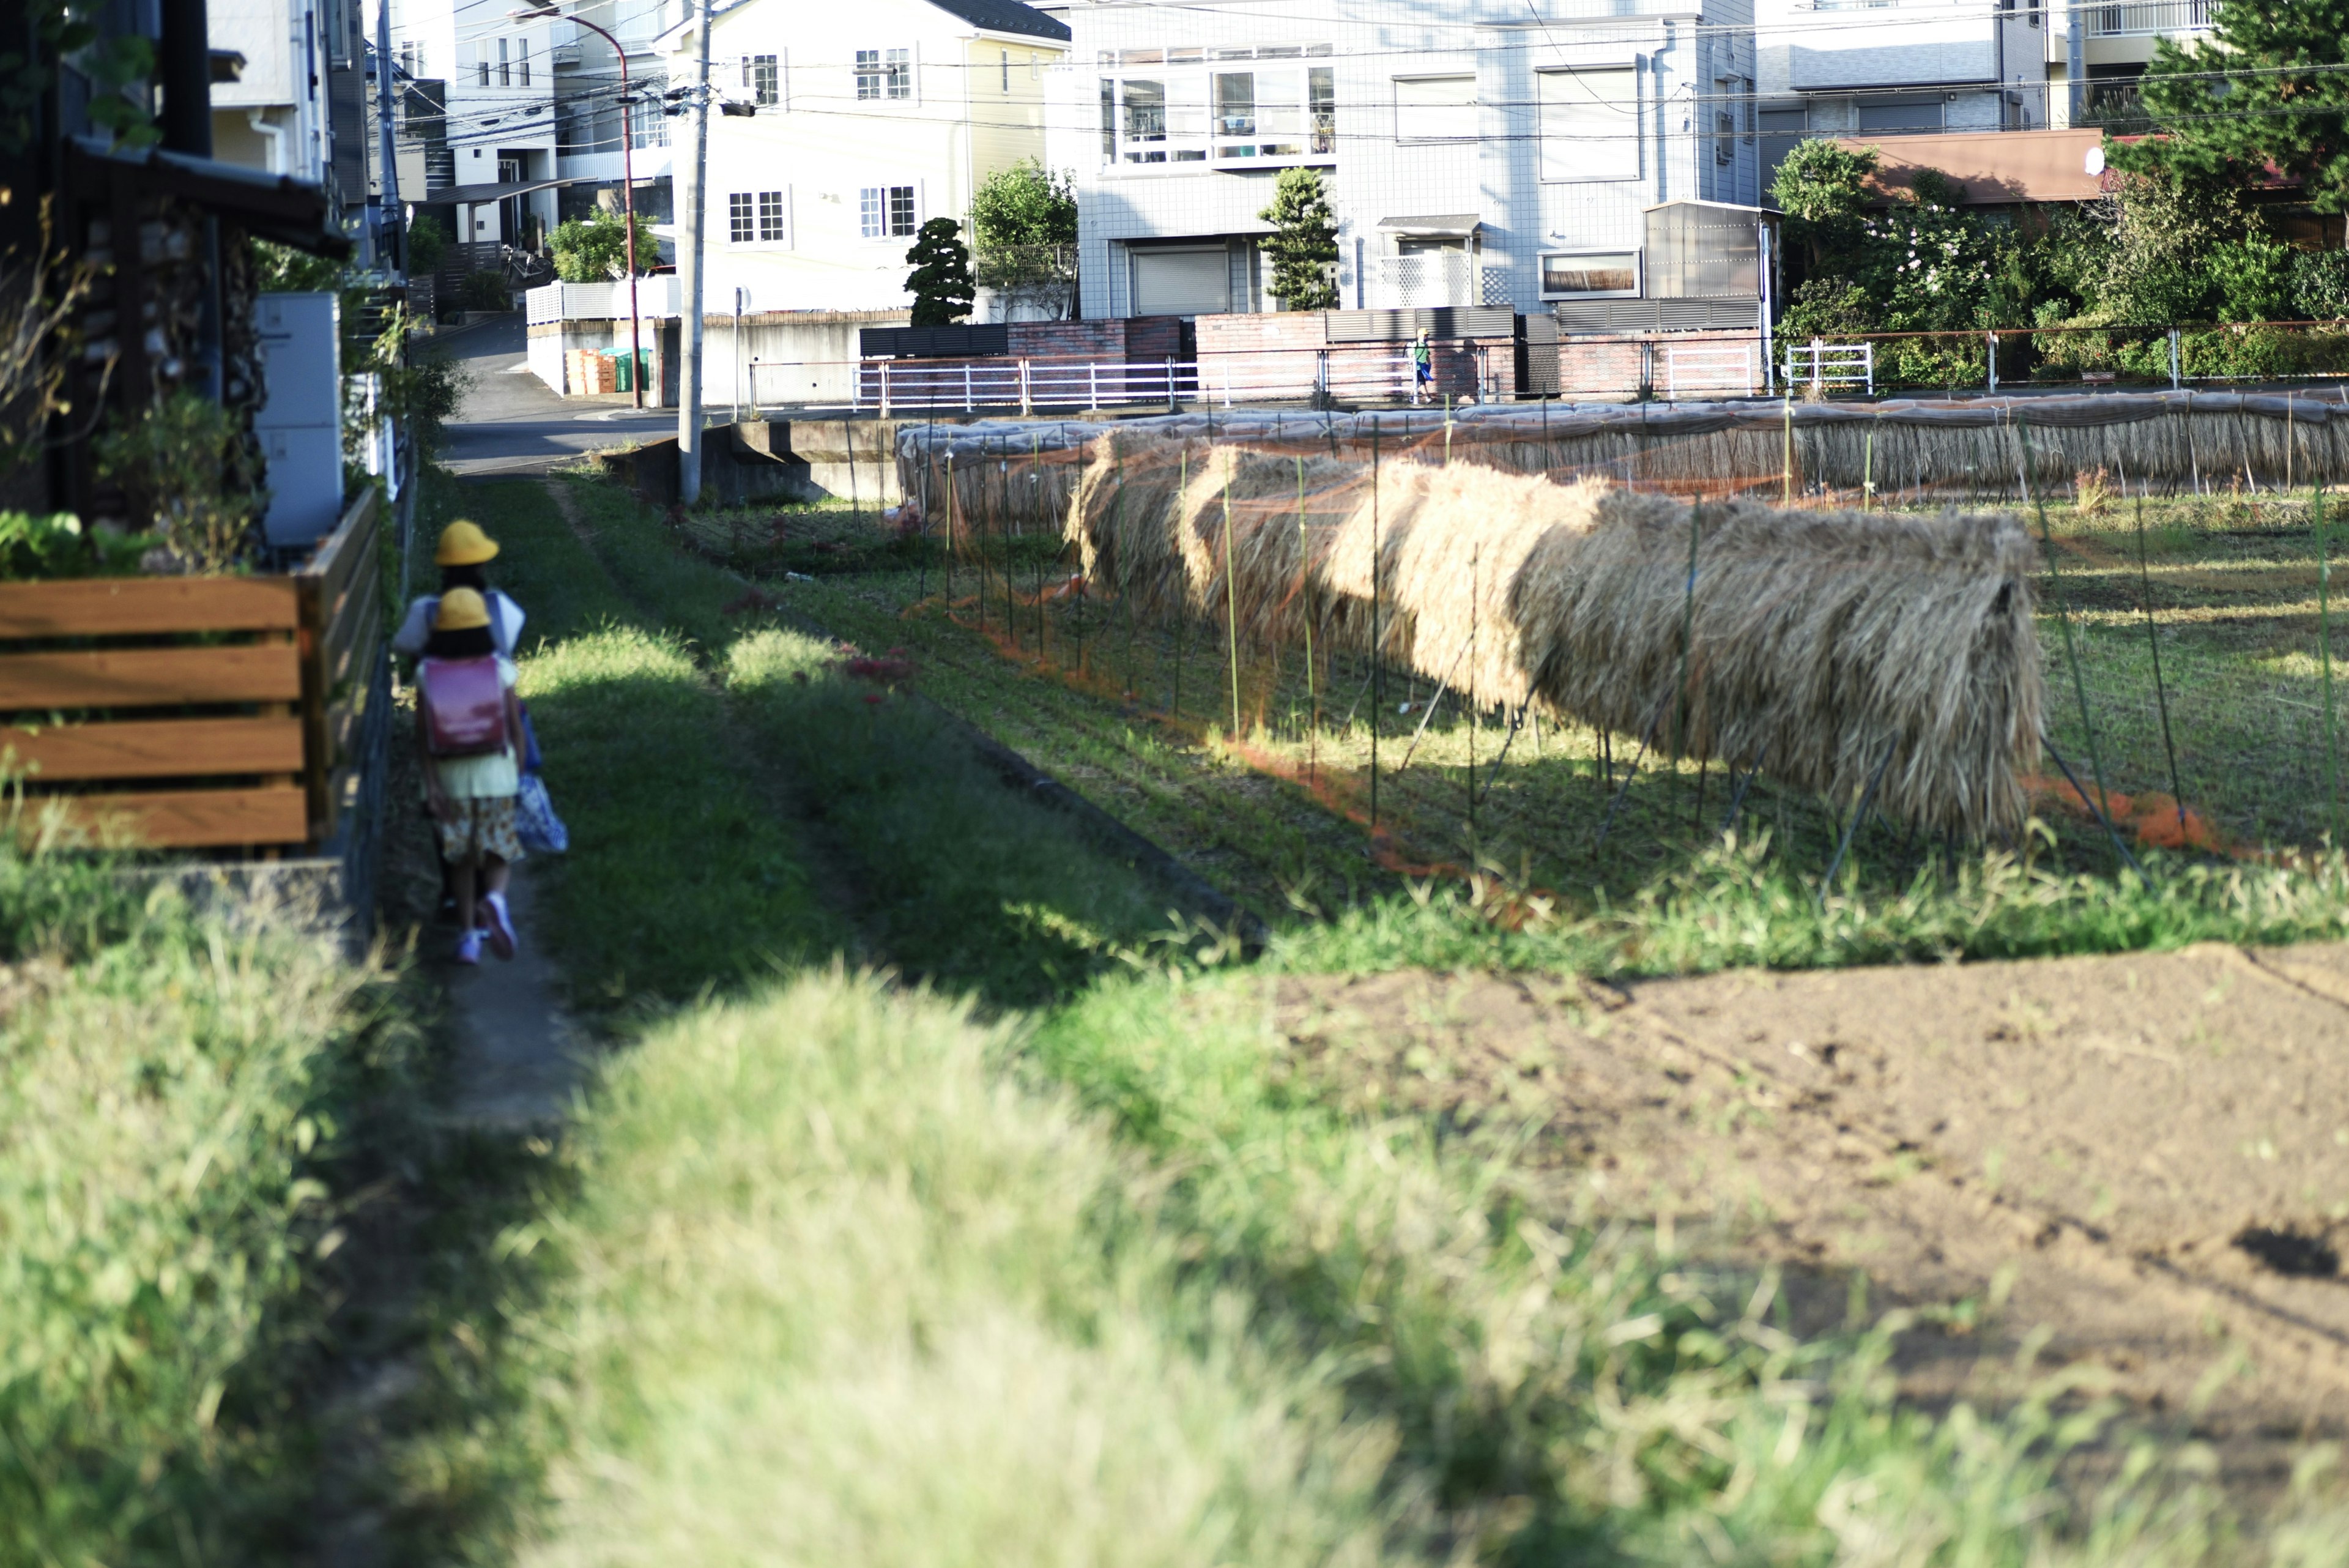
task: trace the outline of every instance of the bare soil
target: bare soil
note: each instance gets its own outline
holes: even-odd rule
[[[1671,1231],[1679,1245],[1740,1264],[1785,1266],[1811,1318],[1841,1314],[1854,1277],[1864,1273],[1876,1308],[1960,1306],[1907,1339],[1899,1365],[1908,1393],[1928,1401],[2002,1397],[2064,1365],[2088,1388],[2109,1388],[2150,1421],[2215,1443],[2232,1479],[2258,1490],[2281,1480],[2292,1449],[2349,1424],[2349,944],[2256,951],[2205,945],[2173,953],[1795,974],[1746,971],[1608,988],[1571,980],[1418,972],[1270,981],[1273,1012],[1299,1070],[1368,1113],[1426,1113],[1464,1136],[1535,1127],[1532,1158],[1559,1181],[1559,1197]]]

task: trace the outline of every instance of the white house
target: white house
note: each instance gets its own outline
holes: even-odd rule
[[[1277,171],[1299,165],[1323,169],[1340,229],[1340,301],[1348,308],[1493,305],[1540,312],[1555,300],[1640,297],[1650,208],[1687,201],[1751,206],[1759,197],[1751,0],[1616,0],[1602,16],[1580,0],[1207,0],[1116,5],[1071,4],[1072,63],[1055,109],[1053,161],[1079,171],[1083,314],[1091,317],[1278,309],[1259,248]]]
[[[459,241],[523,244],[555,223],[556,141],[555,73],[552,49],[557,20],[513,17],[521,0],[391,0],[391,38],[396,65],[403,78],[445,83],[445,142],[451,160],[452,206]],[[403,200],[414,202],[419,196],[403,187]]]
[[[672,213],[671,147],[673,129],[684,122],[662,112],[668,63],[659,40],[681,8],[674,0],[592,0],[567,11],[552,34],[557,88],[558,142],[557,173],[568,182],[557,195],[558,209],[566,218],[596,210],[621,211],[623,169],[633,170],[635,207],[639,216],[656,226],[668,225]],[[629,103],[621,101],[624,63]]]
[[[754,114],[710,115],[705,210],[706,303],[710,313],[904,309],[906,251],[922,223],[944,215],[968,225],[973,192],[991,173],[1044,155],[1047,83],[1066,52],[1067,26],[1017,0],[867,0],[838,11],[800,0],[735,0],[713,7],[711,78],[724,97]],[[698,18],[687,18],[663,36],[671,81],[692,79]],[[675,154],[689,158],[688,120],[677,120]]]
[[[333,138],[328,104],[330,43],[326,0],[214,0],[205,13],[210,47],[241,54],[244,61],[234,81],[215,81],[211,88],[214,156],[222,161],[326,185],[331,173]]]

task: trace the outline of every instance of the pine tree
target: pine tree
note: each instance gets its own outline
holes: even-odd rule
[[[2107,147],[2114,166],[2182,182],[2241,190],[2271,178],[2270,168],[2301,183],[2312,206],[2327,213],[2349,208],[2349,0],[2220,0],[2211,34],[2183,47],[2166,38],[2158,40],[2154,57],[2141,79],[2142,104],[2159,134]]]
[[[913,266],[905,286],[916,296],[910,321],[913,326],[947,326],[970,315],[976,298],[968,249],[958,240],[959,223],[951,218],[935,218],[922,224],[905,259]]]
[[[1267,291],[1293,310],[1326,310],[1338,308],[1340,300],[1330,265],[1338,260],[1337,224],[1317,170],[1299,168],[1284,171],[1278,177],[1273,202],[1257,215],[1274,225],[1277,232],[1264,242],[1264,248],[1274,259],[1274,272]]]

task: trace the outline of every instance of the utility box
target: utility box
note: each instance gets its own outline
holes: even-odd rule
[[[332,532],[343,514],[342,381],[339,362],[339,299],[333,292],[262,294],[255,301],[254,325],[265,396],[254,419],[255,435],[264,453],[270,502],[264,529],[271,548],[305,547]]]

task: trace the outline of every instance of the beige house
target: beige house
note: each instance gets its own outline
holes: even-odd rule
[[[821,6],[803,0],[734,0],[713,8],[711,79],[724,99],[754,113],[711,114],[705,217],[706,306],[710,314],[889,310],[907,306],[905,254],[921,223],[941,215],[963,223],[966,243],[973,193],[989,175],[1030,159],[1044,161],[1047,85],[1067,53],[1068,26],[1018,0],[864,0],[855,5]],[[693,78],[698,19],[675,26],[660,38],[671,83]],[[672,158],[689,158],[680,119]]]

